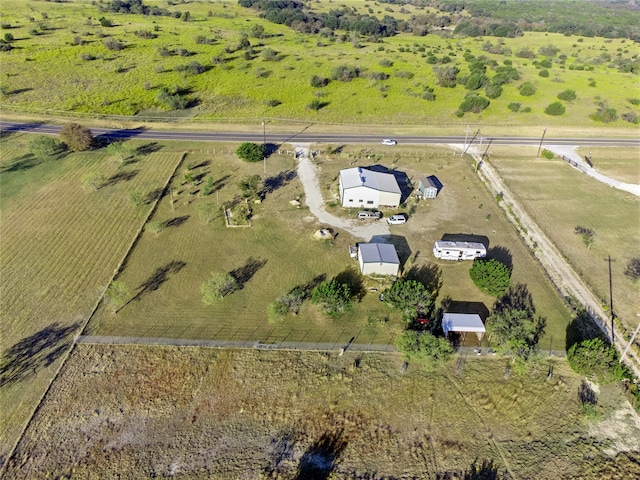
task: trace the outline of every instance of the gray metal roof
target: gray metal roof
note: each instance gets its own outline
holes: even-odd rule
[[[363,263],[382,263],[395,264],[399,265],[400,263],[395,247],[391,244],[377,243],[359,243],[359,254]]]
[[[377,172],[360,167],[345,169],[340,171],[340,176],[343,189],[347,189],[361,186],[365,186],[380,191],[395,193],[401,194],[400,189],[394,175],[387,173]]]
[[[432,187],[436,189],[437,191],[438,187],[435,183],[431,178],[424,176],[426,177],[422,177],[419,181],[423,188],[427,188]]]

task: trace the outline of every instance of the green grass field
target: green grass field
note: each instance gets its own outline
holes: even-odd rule
[[[52,11],[49,3],[6,0],[0,7],[3,23],[12,27],[1,30],[14,36],[14,50],[0,53],[3,67],[3,108],[20,111],[129,115],[244,121],[257,118],[306,120],[323,123],[368,123],[400,125],[430,125],[479,123],[505,126],[554,125],[561,127],[632,127],[623,119],[604,125],[588,118],[602,101],[620,114],[639,111],[628,99],[635,98],[637,75],[618,72],[612,61],[638,55],[638,46],[621,39],[577,38],[557,34],[527,33],[521,38],[501,39],[512,52],[509,56],[488,53],[480,49],[487,38],[448,38],[435,33],[422,37],[405,34],[383,39],[381,43],[328,40],[318,36],[297,33],[288,27],[269,23],[231,1],[167,5],[163,2],[150,2],[172,11],[190,10],[192,22],[172,18],[117,14],[105,14],[115,26],[102,28],[97,20],[104,14],[88,1],[57,4]],[[469,73],[465,52],[501,64],[508,59],[519,72],[520,79],[504,86],[503,92],[484,112],[457,118],[455,112],[467,92],[463,84],[451,89],[437,86],[436,76],[426,58],[433,54],[439,61],[446,56],[452,61],[438,66],[458,66],[463,77]],[[329,77],[339,64],[360,68],[362,76],[349,82],[333,81],[324,89],[310,86],[311,75]],[[195,105],[185,110],[169,112],[156,98],[163,87],[182,90]],[[541,54],[532,60],[514,55],[525,47],[536,53],[539,48],[551,45],[560,48],[545,79],[533,62],[546,59]],[[565,115],[553,118],[542,111],[555,100],[558,93],[567,89],[576,90],[578,98],[568,104]],[[246,59],[244,49],[236,50],[241,34],[256,24],[264,26],[268,38],[249,38],[254,50]],[[209,70],[193,76],[179,68],[195,61]],[[528,80],[538,89],[532,97],[521,97],[517,88]],[[118,51],[108,50],[102,43],[110,35],[126,47]],[[530,108],[530,113],[513,113],[506,107],[513,102],[521,103],[521,109]],[[422,100],[424,88],[435,88],[436,101]],[[307,106],[315,98],[326,105],[318,111],[309,110]],[[266,48],[278,52],[275,62],[262,57]],[[406,14],[393,13],[401,17],[421,12],[408,5]],[[157,38],[140,38],[135,32],[149,31]],[[175,54],[163,57],[159,52],[163,47]],[[370,78],[375,73],[388,75],[385,80]],[[205,38],[208,43],[195,43],[198,36]],[[177,53],[181,48],[187,52],[184,57]],[[222,55],[223,63],[212,61]],[[604,53],[610,61],[600,59]],[[495,45],[499,39],[489,38]]]
[[[135,208],[129,203],[128,192],[134,188],[147,193],[162,186],[179,161],[180,153],[168,149],[137,157],[138,161],[118,170],[103,150],[78,154],[70,154],[61,159],[39,162],[30,155],[26,147],[30,136],[16,134],[2,139],[1,182],[1,225],[2,229],[0,263],[3,287],[0,315],[3,319],[0,347],[2,351],[2,388],[0,402],[3,419],[0,435],[0,458],[4,457],[53,376],[74,337],[80,330],[111,278],[115,269],[129,248],[150,209],[150,204]],[[110,184],[95,191],[84,190],[81,178],[88,172],[101,172]]]
[[[640,254],[637,245],[640,205],[638,198],[628,193],[611,188],[579,172],[560,159],[535,159],[536,149],[522,149],[516,156],[511,149],[496,148],[491,155],[491,160],[520,202],[584,279],[604,305],[609,305],[609,255],[611,260],[614,313],[630,328],[637,326],[638,288],[624,273],[628,261]],[[591,149],[594,153],[594,166],[599,169],[602,161],[608,164],[606,158],[612,158],[610,169],[612,175],[624,178],[624,172],[632,172],[634,164],[637,172],[637,150],[628,151],[620,157],[614,149],[601,150]],[[594,241],[591,247],[587,248],[579,235],[573,233],[577,225],[592,229],[594,233]]]
[[[505,377],[505,361],[484,357],[463,359],[461,371],[455,375],[451,367],[429,374],[411,364],[405,375],[398,373],[402,360],[398,355],[325,354],[308,352],[271,352],[162,347],[99,346],[78,345],[31,424],[6,472],[6,479],[69,476],[91,479],[135,476],[233,479],[255,477],[290,479],[311,478],[502,478],[506,472],[513,478],[609,480],[638,476],[638,420],[616,386],[599,387],[597,418],[588,420],[581,412],[577,393],[582,379],[570,371],[563,360],[552,361],[553,377],[547,378],[549,366],[544,364],[529,375]]]

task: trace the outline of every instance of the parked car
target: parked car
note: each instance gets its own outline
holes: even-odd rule
[[[396,141],[392,139],[383,139],[381,143],[382,143],[382,145],[390,146],[394,146],[397,145],[397,141]]]
[[[383,215],[379,212],[373,211],[360,211],[359,213],[358,211],[358,216],[359,220],[364,221],[368,219],[379,220],[382,216]]]
[[[401,214],[397,214],[389,217],[386,220],[389,225],[398,225],[405,224],[407,220],[405,216]]]

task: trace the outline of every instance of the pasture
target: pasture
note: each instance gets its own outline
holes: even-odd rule
[[[546,362],[529,375],[505,377],[505,360],[469,357],[456,375],[451,367],[427,374],[412,364],[405,375],[399,373],[402,357],[394,354],[334,354],[224,350],[191,348],[78,345],[28,428],[5,475],[7,479],[58,477],[113,478],[130,476],[227,479],[246,478],[484,478],[591,479],[631,478],[638,475],[639,423],[617,386],[599,387],[596,418],[583,416],[577,394],[582,381],[562,360],[552,361],[553,375],[549,380]]]
[[[579,273],[604,305],[609,305],[609,257],[611,257],[611,275],[614,312],[629,330],[637,326],[638,286],[623,274],[630,259],[639,255],[637,243],[640,206],[638,198],[630,194],[607,186],[572,168],[562,159],[536,159],[536,148],[520,149],[515,155],[512,149],[499,147],[492,150],[490,160],[522,205]],[[588,149],[593,152],[594,166],[604,173],[623,180],[633,181],[634,169],[637,180],[637,149],[598,149],[583,147],[580,154],[588,154]],[[585,246],[581,236],[574,233],[576,225],[592,229],[594,241],[590,247]]]
[[[36,113],[105,114],[221,122],[248,122],[265,117],[273,121],[304,120],[319,123],[370,123],[392,125],[453,125],[482,124],[508,127],[552,124],[558,127],[609,128],[633,128],[620,116],[639,114],[635,74],[621,72],[616,63],[637,58],[638,46],[624,39],[579,38],[536,32],[516,38],[455,38],[444,32],[433,32],[423,37],[403,34],[374,41],[370,39],[303,34],[260,18],[254,10],[242,8],[235,1],[170,4],[149,1],[171,11],[190,11],[190,22],[170,17],[103,13],[89,1],[54,4],[5,0],[0,7],[4,33],[12,34],[14,50],[0,53],[3,66],[2,105],[5,110]],[[461,83],[469,74],[470,56],[484,58],[489,78],[506,62],[518,71],[518,79],[503,85],[503,93],[481,113],[468,113],[459,119],[455,113],[468,91],[462,83],[452,88],[439,86],[434,68],[457,66]],[[361,73],[350,81],[332,80],[326,87],[313,87],[310,82],[312,75],[331,79],[337,66],[351,66]],[[543,112],[566,89],[576,90],[577,99],[565,103],[566,114],[552,117]],[[617,110],[618,120],[605,124],[589,119],[601,103]],[[162,103],[160,92],[166,88],[184,98],[186,108],[173,110]],[[242,34],[249,34],[255,24],[264,27],[265,38],[248,37],[249,46],[240,46]],[[531,82],[537,91],[531,96],[522,96],[518,89],[524,82]],[[422,12],[414,6],[404,5],[405,13],[392,12],[401,19]],[[111,37],[123,48],[110,51],[103,42]],[[509,49],[508,53],[492,53],[486,42]],[[524,49],[530,52],[529,59],[515,55]],[[195,62],[203,68],[190,72],[188,65]],[[110,21],[113,26],[101,26],[100,17]],[[553,55],[539,53],[553,45]],[[514,103],[520,104],[517,112],[507,108]],[[436,100],[426,99],[431,87]],[[381,16],[387,13],[381,8],[373,14]],[[548,71],[549,76],[539,76],[542,70]],[[549,60],[550,68],[539,66]],[[318,109],[309,107],[315,99]]]
[[[1,225],[0,274],[4,278],[0,316],[3,320],[0,348],[2,352],[0,409],[3,417],[0,429],[0,457],[2,461],[51,380],[70,346],[74,336],[78,334],[102,295],[120,261],[124,258],[153,205],[151,196],[139,207],[131,205],[128,192],[137,190],[147,195],[162,188],[180,159],[180,153],[163,146],[137,143],[139,154],[134,162],[119,168],[103,150],[83,153],[71,153],[59,158],[40,161],[28,152],[29,135],[12,134],[1,139]],[[102,175],[105,183],[97,190],[83,188],[83,178],[88,172]]]

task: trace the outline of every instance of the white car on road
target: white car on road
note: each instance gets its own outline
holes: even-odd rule
[[[405,216],[401,214],[397,214],[389,217],[386,220],[389,225],[398,225],[405,224],[407,220]]]
[[[392,139],[383,139],[381,143],[382,143],[382,145],[390,146],[394,146],[397,145],[397,141],[396,141]]]

